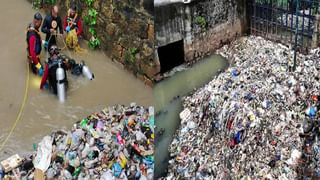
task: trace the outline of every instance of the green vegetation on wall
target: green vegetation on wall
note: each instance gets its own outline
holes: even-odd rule
[[[207,23],[205,18],[201,16],[196,16],[194,22],[199,26],[204,29],[206,28]]]
[[[129,48],[125,53],[125,54],[124,58],[126,63],[129,63],[134,64],[134,63],[136,59],[135,55],[138,53],[138,49],[134,47],[133,48]]]
[[[32,7],[35,9],[39,9],[44,5],[52,5],[56,3],[56,0],[32,0]]]
[[[85,16],[84,19],[85,24],[89,26],[89,31],[91,35],[88,46],[93,49],[94,49],[100,46],[101,43],[99,38],[97,36],[96,29],[97,21],[97,17],[98,13],[96,9],[94,9],[93,4],[95,0],[85,0],[86,5],[89,7],[88,13],[89,14]]]
[[[85,0],[86,4],[90,7],[94,2],[96,0]]]

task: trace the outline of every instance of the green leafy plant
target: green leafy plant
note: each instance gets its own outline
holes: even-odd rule
[[[101,43],[99,38],[96,37],[91,39],[90,40],[88,45],[90,47],[88,48],[95,49],[100,46]]]
[[[135,55],[138,53],[138,49],[134,47],[133,48],[129,48],[125,53],[125,57],[124,57],[126,62],[128,63],[132,63],[132,64],[134,63],[136,59]]]
[[[96,19],[91,19],[93,18],[90,19],[89,17],[89,23],[88,24],[89,26],[93,26],[97,24]]]
[[[97,12],[95,9],[91,8],[89,10],[89,14],[88,12],[89,16],[91,16],[92,18],[96,18],[98,13]]]
[[[44,5],[51,5],[56,3],[56,0],[32,0],[32,7],[35,9],[39,9]]]
[[[195,23],[201,27],[201,28],[205,28],[207,24],[206,19],[204,17],[200,16],[196,16],[195,19]]]
[[[95,27],[97,24],[97,18],[98,14],[97,10],[92,7],[93,4],[95,0],[85,0],[85,2],[89,8],[88,13],[84,18],[84,22],[89,26],[89,31],[92,37],[89,42],[88,44],[89,48],[95,49],[95,48],[99,47],[101,43],[99,38],[97,37],[97,33]]]
[[[98,13],[95,9],[91,8],[90,10],[89,8],[88,15],[84,17],[84,20],[87,25],[92,26],[96,25],[97,23],[96,21]]]
[[[95,0],[85,0],[85,3],[88,5],[86,6],[91,6]]]
[[[44,3],[47,4],[51,5],[56,3],[56,0],[45,0]]]
[[[96,36],[96,29],[94,27],[90,27],[89,30],[90,33],[94,36]]]
[[[32,7],[35,9],[39,9],[41,6],[41,0],[33,0],[32,3]]]
[[[90,21],[90,17],[88,16],[84,16],[84,20],[85,24],[89,25]]]

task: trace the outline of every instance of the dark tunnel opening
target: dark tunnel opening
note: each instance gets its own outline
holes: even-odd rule
[[[158,54],[160,62],[161,69],[161,73],[165,73],[165,72],[169,71],[175,67],[180,65],[184,63],[184,47],[183,40],[179,40],[181,41],[177,41],[158,48]]]

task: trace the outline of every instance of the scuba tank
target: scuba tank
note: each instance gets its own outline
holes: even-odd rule
[[[57,85],[57,94],[60,102],[64,102],[66,97],[65,86],[65,82],[63,81],[65,78],[65,74],[64,70],[61,66],[61,61],[59,61],[58,67],[56,71]]]
[[[81,65],[82,63],[82,74],[90,80],[93,80],[94,78],[94,74],[90,71],[89,67],[85,65],[84,61],[82,61]]]

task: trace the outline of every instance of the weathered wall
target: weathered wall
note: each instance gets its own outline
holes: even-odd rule
[[[155,7],[156,40],[156,48],[166,45],[175,41],[183,39],[185,52],[185,60],[186,62],[200,59],[208,55],[213,53],[215,49],[226,43],[231,41],[243,33],[246,29],[246,17],[245,0],[196,0],[189,4],[180,3],[165,5],[166,6]]]
[[[154,29],[153,6],[153,0],[96,0],[93,6],[98,11],[97,24],[97,35],[101,40],[101,47],[106,53],[106,55],[116,62],[120,62],[124,67],[135,74],[139,78],[146,82],[147,84],[151,84],[154,75],[159,67],[155,61],[154,50]],[[57,0],[57,4],[59,4],[61,8],[61,16],[65,16],[66,12],[70,4],[71,0]],[[88,14],[88,8],[84,2],[85,1],[75,0],[81,12],[82,18]],[[128,61],[129,49],[137,48],[137,52],[135,57]],[[84,31],[83,35],[86,40],[90,39],[90,34],[88,31],[88,26],[84,25]]]
[[[184,22],[185,24],[185,19],[184,7],[185,5],[181,3],[177,4],[173,4],[164,6],[155,7],[155,12],[156,18],[155,16],[156,32],[156,44],[158,47],[163,46],[172,42],[173,42],[184,39],[185,35],[184,30],[185,32]]]
[[[100,14],[98,18],[98,35],[102,40],[103,48],[112,59],[122,63],[126,68],[130,70],[140,78],[144,80],[152,79],[155,73],[156,65],[154,61],[154,22],[152,13],[153,11],[153,5],[152,0],[123,0],[119,1],[109,0],[96,1],[95,6]],[[126,53],[128,53],[129,48],[137,48],[138,52],[135,56],[135,60],[133,61],[126,59]],[[87,14],[85,10],[83,14]]]

